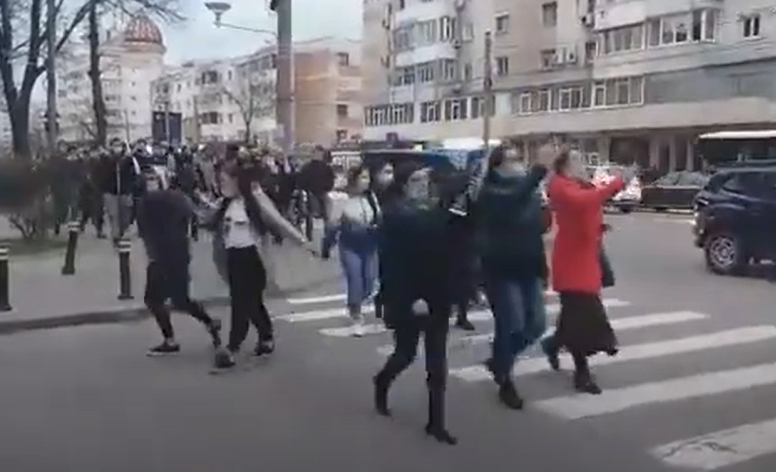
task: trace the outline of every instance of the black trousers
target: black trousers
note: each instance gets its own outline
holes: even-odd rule
[[[394,320],[393,326],[394,350],[377,376],[378,381],[389,385],[414,362],[421,336],[424,340],[426,379],[429,397],[429,424],[444,427],[445,395],[447,376],[447,339],[452,308],[450,303],[439,301],[428,301],[429,313],[425,315],[412,314],[411,306],[393,306],[389,303],[386,308]]]
[[[258,331],[259,341],[265,341],[272,340],[274,336],[272,322],[264,302],[264,293],[267,283],[267,273],[256,246],[240,248],[227,248],[227,269],[229,292],[231,303],[231,324],[228,349],[233,352],[237,352],[246,338],[251,322]]]
[[[164,337],[171,340],[174,336],[170,311],[167,306],[167,300],[171,301],[173,308],[185,312],[205,325],[209,325],[214,321],[206,312],[202,304],[191,299],[189,292],[189,282],[188,259],[183,259],[178,262],[166,263],[152,261],[147,265],[146,276],[146,284],[144,298],[145,304],[154,317]]]

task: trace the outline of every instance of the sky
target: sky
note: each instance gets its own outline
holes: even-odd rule
[[[190,59],[227,57],[253,52],[272,40],[272,36],[224,28],[216,28],[214,24],[214,16],[204,5],[204,0],[180,0],[187,20],[179,24],[170,25],[160,24],[168,50],[166,61],[173,64]],[[323,36],[331,36],[353,39],[360,39],[362,34],[362,0],[293,0],[293,33],[296,40],[305,40]],[[222,22],[253,28],[275,30],[276,17],[267,7],[269,0],[231,0],[232,9],[223,16]]]

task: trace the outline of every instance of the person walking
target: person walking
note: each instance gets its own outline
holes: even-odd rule
[[[163,342],[147,351],[149,356],[179,353],[180,347],[175,338],[169,310],[165,303],[170,300],[174,309],[186,312],[205,326],[212,339],[213,346],[217,348],[221,345],[220,332],[222,323],[208,315],[201,303],[192,300],[189,294],[190,278],[189,266],[191,258],[188,231],[189,222],[195,215],[193,203],[185,194],[178,190],[164,188],[164,181],[157,171],[149,168],[145,174],[145,192],[139,201],[137,211],[138,232],[144,244],[148,260],[144,301],[146,306],[154,317],[163,335]]]
[[[273,227],[286,238],[293,241],[313,254],[318,254],[311,242],[282,217],[258,183],[259,176],[257,163],[250,159],[235,146],[229,146],[225,161],[219,164],[217,172],[220,192],[223,197],[216,207],[214,212],[203,227],[213,231],[214,260],[220,273],[228,283],[231,308],[231,325],[227,347],[218,350],[215,357],[215,369],[230,369],[236,365],[235,354],[239,352],[252,322],[260,336],[254,352],[256,356],[267,356],[275,351],[275,339],[273,325],[264,300],[264,293],[268,282],[267,271],[259,251],[261,246],[261,235],[267,225]]]
[[[543,279],[545,271],[544,241],[545,219],[539,185],[546,175],[554,156],[548,145],[540,149],[538,162],[529,169],[515,149],[502,145],[492,151],[486,177],[477,202],[480,228],[479,253],[481,257],[486,294],[494,316],[494,337],[491,356],[485,363],[498,387],[498,397],[503,404],[512,409],[522,409],[524,403],[512,381],[512,372],[517,356],[537,341],[544,332],[546,325],[543,295]]]
[[[602,207],[608,200],[619,192],[632,175],[623,175],[600,187],[590,184],[582,157],[578,152],[562,150],[553,164],[555,175],[550,179],[547,190],[550,205],[555,215],[556,231],[551,258],[551,278],[553,289],[559,293],[561,309],[554,335],[543,339],[542,347],[552,368],[559,371],[559,351],[564,348],[571,353],[575,369],[573,381],[576,390],[583,393],[600,394],[601,390],[589,370],[588,357],[602,352],[614,356],[617,352],[617,339],[607,317],[600,295],[605,276],[611,276],[611,270],[602,250],[602,237],[604,230]],[[627,168],[624,174],[632,174],[634,170]]]
[[[388,397],[390,388],[396,378],[411,365],[416,356],[420,337],[424,337],[428,400],[428,419],[424,431],[441,443],[454,445],[458,440],[447,429],[445,423],[445,394],[447,378],[447,340],[454,299],[454,270],[459,252],[455,246],[456,232],[467,228],[445,207],[450,199],[439,199],[432,191],[432,172],[416,162],[397,166],[394,185],[402,194],[396,201],[384,208],[383,219],[378,231],[378,240],[382,302],[385,306],[384,321],[393,332],[394,351],[374,378],[374,405],[379,415],[390,416]]]
[[[381,217],[381,211],[376,198],[370,191],[370,174],[366,167],[360,166],[350,170],[347,179],[347,198],[330,204],[331,212],[323,242],[322,253],[324,258],[328,258],[329,253],[334,244],[339,244],[339,254],[347,286],[347,309],[352,323],[354,336],[361,336],[365,334],[364,328],[363,303],[375,294],[378,273],[377,246],[377,227]]]

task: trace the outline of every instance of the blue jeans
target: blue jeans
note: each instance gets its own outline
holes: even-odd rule
[[[360,310],[362,304],[374,292],[378,270],[378,262],[376,249],[372,247],[366,248],[350,248],[344,245],[340,244],[340,259],[343,269],[346,281],[347,289],[347,304],[352,313]]]
[[[491,364],[497,382],[506,381],[510,376],[517,356],[537,341],[544,334],[546,327],[546,315],[543,296],[543,284],[540,278],[521,280],[493,277],[485,274],[485,290],[490,303],[494,318],[494,337]]]

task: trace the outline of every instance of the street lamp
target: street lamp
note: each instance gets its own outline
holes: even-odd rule
[[[276,122],[280,128],[283,151],[287,154],[292,151],[294,143],[294,126],[295,122],[293,97],[294,89],[292,32],[291,9],[291,0],[271,0],[270,9],[277,13],[277,31],[259,29],[224,23],[222,19],[223,15],[231,9],[231,4],[219,1],[206,2],[204,6],[215,15],[215,26],[245,31],[272,35],[277,41],[276,116]]]

